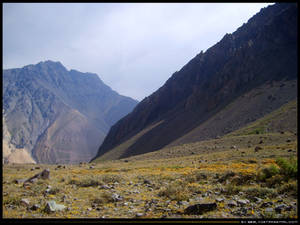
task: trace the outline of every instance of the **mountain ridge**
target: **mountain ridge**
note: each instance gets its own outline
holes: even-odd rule
[[[121,158],[140,153],[143,148],[143,153],[157,150],[179,138],[219,111],[239,96],[262,84],[272,80],[277,81],[284,79],[290,80],[297,79],[297,4],[281,3],[266,7],[247,21],[248,22],[231,34],[226,34],[220,41],[205,52],[201,52],[167,80],[164,85],[151,95],[140,102],[133,111],[114,125],[101,146],[95,159],[129,139],[148,126],[163,120],[164,122],[147,133],[126,150],[125,154]]]
[[[74,70],[68,70],[63,66],[61,62],[55,62],[49,60],[25,66],[21,68],[3,70],[3,117],[7,125],[7,131],[10,135],[9,146],[15,145],[14,153],[19,149],[25,149],[38,163],[50,163],[83,161],[87,161],[94,155],[96,150],[101,143],[112,124],[132,110],[137,102],[131,98],[120,95],[114,91],[101,80],[97,74],[93,73],[84,73]],[[61,159],[56,153],[60,151],[54,148],[59,147],[63,153],[64,149],[63,143],[68,146],[74,146],[66,151],[69,153],[64,155]],[[47,131],[50,128],[61,134],[54,136],[58,139],[49,139]],[[72,154],[78,154],[82,152],[82,161],[79,157],[73,160]],[[80,141],[73,139],[79,134],[83,136],[82,145]],[[69,119],[65,115],[71,116],[74,119],[68,123],[63,123]],[[56,156],[50,157],[46,156],[46,151]],[[73,138],[67,133],[74,134]],[[61,121],[61,125],[57,124],[57,121]],[[84,134],[89,133],[90,138]]]

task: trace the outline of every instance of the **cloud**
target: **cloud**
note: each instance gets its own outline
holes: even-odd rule
[[[75,69],[80,71],[97,73],[104,82],[121,94],[141,100],[159,88],[174,72],[178,70],[202,50],[206,50],[217,42],[227,33],[233,32],[262,8],[271,3],[189,3],[185,4],[181,3],[3,3],[3,68],[15,68],[45,60],[61,61],[69,69]]]

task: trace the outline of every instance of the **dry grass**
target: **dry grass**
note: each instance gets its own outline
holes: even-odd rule
[[[75,165],[68,165],[64,168],[55,169],[57,165],[39,165],[41,169],[30,171],[35,165],[3,165],[3,218],[134,218],[138,213],[142,213],[144,218],[159,218],[163,217],[186,218],[199,218],[199,215],[184,215],[183,210],[188,206],[177,203],[185,200],[190,206],[199,202],[198,196],[202,198],[201,202],[208,202],[215,201],[215,192],[220,192],[227,200],[243,191],[245,198],[251,199],[255,197],[260,197],[267,201],[275,201],[279,195],[285,196],[284,202],[295,202],[297,198],[297,180],[282,181],[281,185],[269,185],[270,180],[257,180],[258,172],[275,165],[277,157],[288,158],[296,155],[297,151],[287,151],[291,149],[297,149],[297,141],[286,142],[272,143],[263,145],[263,150],[255,152],[254,148],[241,147],[237,149],[229,148],[237,138],[247,142],[249,140],[242,137],[235,137],[234,139],[226,138],[204,142],[208,147],[210,143],[215,145],[215,141],[226,143],[225,147],[221,150],[206,152],[199,151],[192,155],[175,156],[171,158],[162,157],[160,160],[155,157],[143,158],[134,157],[128,158],[128,163],[123,160],[109,161],[93,164],[94,168],[90,168],[91,164]],[[14,179],[28,178],[46,168],[50,168],[50,180],[40,180],[32,185],[27,189],[20,184],[15,184]],[[203,214],[203,218],[222,218],[226,217],[233,218],[237,217],[232,210],[226,207],[226,203],[220,201],[216,210]],[[65,205],[68,209],[47,215],[43,210],[47,200],[54,200],[59,204]],[[19,202],[24,198],[30,200],[30,206],[38,203],[42,207],[35,211],[30,210]],[[263,210],[258,207],[256,212],[245,217],[260,218],[268,216]],[[294,210],[284,211],[281,218],[296,217],[298,213]],[[119,201],[113,199],[111,194],[116,194],[122,197]],[[194,150],[202,143],[195,143],[190,145]],[[52,191],[45,194],[48,185],[52,186]],[[104,189],[102,185],[107,185],[110,189]],[[162,152],[171,150],[163,148]],[[260,140],[259,134],[255,140]],[[188,144],[183,147],[188,148]]]

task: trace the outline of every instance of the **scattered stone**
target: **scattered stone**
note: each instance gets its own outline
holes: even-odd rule
[[[40,208],[40,205],[38,204],[34,204],[30,209],[34,211]]]
[[[28,207],[30,203],[28,199],[21,199],[20,203],[25,206]]]
[[[113,201],[117,202],[118,201],[122,201],[123,199],[124,198],[119,195],[115,193],[113,193],[111,197],[112,197]]]
[[[258,146],[256,146],[254,150],[256,151],[254,152],[259,152],[257,151],[262,150],[262,147]]]
[[[287,206],[286,204],[281,204],[275,207],[275,211],[278,213],[281,213],[282,210],[288,207]]]
[[[232,148],[230,149],[236,149],[238,148],[234,145],[230,147]]]
[[[52,200],[51,201],[47,201],[47,203],[45,207],[45,212],[47,213],[51,213],[53,212],[62,210],[66,208],[65,206],[60,204],[56,204],[56,202]]]
[[[198,215],[203,213],[206,212],[214,210],[217,208],[217,204],[215,203],[201,203],[203,204],[198,204],[192,205],[188,207],[184,210],[184,214],[191,214]]]
[[[128,160],[124,160],[125,164],[126,163],[130,162]]]
[[[137,212],[136,217],[141,217],[145,215],[142,213],[138,213]]]
[[[295,206],[289,205],[287,206],[286,206],[285,210],[288,211],[290,211],[294,209],[295,211],[296,207]]]
[[[262,144],[263,142],[263,140],[260,140],[259,144]]]
[[[272,213],[273,212],[273,208],[269,207],[270,208],[266,208],[265,211],[267,213]]]
[[[265,202],[261,204],[260,208],[263,208],[268,207],[273,205],[273,203],[271,202]]]
[[[96,168],[93,166],[88,167],[91,169],[92,169]]]
[[[287,139],[286,142],[291,142],[291,139]]]
[[[15,179],[13,182],[16,184],[18,184],[22,183],[26,181],[26,179]]]
[[[33,178],[30,182],[32,183],[36,183],[38,179],[37,178]]]
[[[151,182],[149,180],[145,179],[143,183],[146,184],[151,184]]]
[[[180,205],[185,205],[185,206],[189,204],[187,201],[178,201],[177,204]]]
[[[253,198],[254,202],[258,203],[262,202],[262,199],[258,197],[255,197]]]
[[[24,188],[29,189],[31,188],[29,183],[27,182],[26,181],[23,185]]]
[[[88,207],[87,210],[88,211],[92,211],[92,208]]]
[[[237,203],[242,206],[244,206],[248,204],[249,202],[250,201],[246,199],[244,200],[241,199],[237,200]]]
[[[218,202],[222,202],[226,199],[222,198],[216,198],[216,201]]]
[[[288,152],[292,152],[294,150],[290,149],[289,148]]]
[[[234,207],[238,206],[237,202],[233,200],[231,200],[226,204],[230,207]]]
[[[62,200],[64,203],[66,201],[67,197],[66,195],[63,195]]]
[[[109,189],[112,188],[107,185],[102,185],[98,188],[103,189]]]
[[[40,177],[43,179],[49,179],[50,177],[50,170],[48,169],[43,170],[40,174]],[[38,176],[37,178],[39,178]]]

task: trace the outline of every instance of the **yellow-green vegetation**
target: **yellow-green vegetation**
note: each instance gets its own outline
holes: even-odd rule
[[[144,218],[160,218],[164,217],[179,218],[297,218],[297,140],[288,134],[273,134],[272,138],[276,135],[283,138],[278,138],[268,142],[269,134],[262,135],[250,135],[234,137],[229,137],[191,144],[183,146],[185,154],[167,157],[172,148],[159,150],[161,157],[148,157],[151,153],[145,154],[144,158],[140,157],[132,157],[125,159],[98,163],[60,166],[56,165],[3,165],[3,218],[10,218]],[[217,202],[217,209],[197,215],[190,215],[184,214],[184,209],[193,204]],[[40,179],[28,186],[15,182],[16,179],[29,178],[46,168],[50,168],[50,179],[44,180]],[[63,210],[51,213],[47,213],[44,209],[48,200],[52,200],[67,207]],[[250,200],[246,205],[228,206],[231,200],[237,201],[245,199]],[[262,148],[256,152],[255,145],[249,147],[238,143],[252,141]],[[217,143],[223,143],[225,147],[217,149],[210,148]],[[207,151],[196,150],[205,144]],[[26,199],[30,202],[28,206],[22,203],[22,199]],[[36,209],[31,209],[34,204],[41,206]],[[259,145],[259,140],[264,140],[264,143]],[[237,144],[233,149],[232,144]],[[287,142],[287,138],[292,139]],[[180,149],[180,145],[175,148]]]

